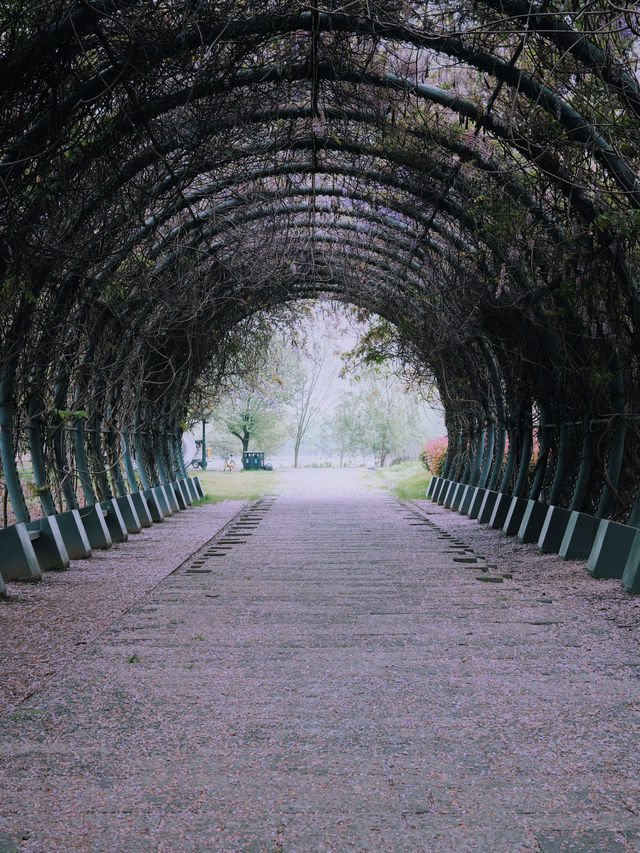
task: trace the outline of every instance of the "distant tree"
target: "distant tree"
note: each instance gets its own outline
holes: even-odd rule
[[[239,388],[234,393],[226,395],[211,412],[210,419],[217,425],[218,441],[220,443],[220,433],[225,431],[240,441],[243,453],[248,451],[251,442],[255,448],[267,451],[274,450],[282,444],[286,435],[286,414],[281,402],[250,389]]]
[[[234,341],[236,348],[227,359],[224,371],[211,386],[208,419],[214,426],[214,445],[226,451],[230,449],[229,440],[230,435],[240,442],[242,452],[246,452],[249,448],[273,451],[284,443],[289,426],[289,416],[287,406],[292,397],[291,360],[281,335],[273,334],[268,337],[264,334],[259,346],[252,342]]]
[[[330,431],[334,440],[334,447],[338,454],[340,467],[344,466],[345,456],[365,451],[362,425],[363,409],[359,395],[352,392],[346,392],[340,399],[335,408],[330,424]]]
[[[425,404],[416,394],[404,390],[392,376],[379,370],[369,372],[362,380],[359,392],[351,392],[343,396],[336,407],[331,423],[342,465],[345,454],[359,451],[373,456],[377,465],[383,466],[396,459],[409,459],[417,457],[424,428],[423,423]]]
[[[296,358],[291,363],[290,379],[292,383],[291,396],[289,405],[294,443],[294,468],[298,468],[299,454],[302,441],[323,411],[319,393],[319,383],[325,362],[326,354],[322,348],[317,347],[310,353],[306,353],[307,357],[302,360]]]

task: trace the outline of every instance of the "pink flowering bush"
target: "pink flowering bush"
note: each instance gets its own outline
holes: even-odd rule
[[[420,460],[425,467],[433,474],[437,476],[442,473],[447,447],[448,440],[446,435],[435,438],[427,439],[419,455]]]

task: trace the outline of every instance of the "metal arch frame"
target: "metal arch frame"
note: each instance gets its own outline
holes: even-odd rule
[[[466,231],[477,236],[468,217],[461,218],[462,209],[447,200],[446,196],[436,192],[434,200],[425,195],[424,189],[419,189],[406,181],[397,179],[392,175],[388,176],[377,170],[354,170],[353,166],[336,166],[324,165],[320,167],[302,168],[299,172],[311,174],[347,175],[348,177],[363,176],[368,179],[426,201],[437,209],[443,211],[461,224]],[[374,158],[386,156],[381,149],[333,144],[330,140],[316,140],[316,150],[326,150],[341,153],[345,151]],[[406,210],[412,212],[406,213],[399,207],[399,211],[415,219],[426,217],[428,222],[436,222],[436,216],[406,206]],[[311,138],[297,139],[295,150],[310,150],[313,144]],[[200,196],[209,196],[212,185],[204,185],[187,198],[196,199]],[[460,179],[454,178],[455,186],[460,195],[469,197],[469,188]],[[339,195],[344,198],[345,192],[339,193],[334,189],[323,188],[315,191],[317,195]],[[387,155],[387,161],[406,169],[407,164],[399,159],[396,161]],[[542,270],[548,268],[544,258],[539,256],[535,259]],[[483,237],[482,241],[493,254],[498,254],[487,239]],[[271,171],[274,176],[281,174],[280,164]],[[421,178],[431,179],[433,175],[432,169]],[[362,200],[351,190],[346,196]],[[437,177],[442,181],[446,180],[448,175],[442,174]],[[503,262],[508,260],[505,254],[498,255]],[[183,206],[178,203],[175,212]],[[254,153],[253,148],[250,153]]]
[[[223,190],[233,188],[235,182],[231,179],[204,185],[187,197],[186,201],[172,204],[170,208],[154,215],[154,220],[136,230],[134,237],[124,246],[118,247],[119,254],[111,261],[118,263],[145,236],[151,233],[152,228],[163,223],[169,218],[182,210],[187,202],[210,197],[213,189]],[[292,161],[256,169],[247,176],[247,180],[257,180],[291,174],[311,174],[311,164],[307,161]],[[352,191],[346,192],[332,188],[324,188],[316,194],[343,198],[343,197],[370,202],[363,192],[359,195]],[[182,230],[198,227],[205,217],[201,212],[197,221],[193,221],[177,226],[163,238],[167,242]],[[420,212],[417,208],[406,206],[398,211],[408,218],[416,219]],[[220,205],[236,203],[238,207],[240,203],[236,196],[235,199],[221,201]],[[153,251],[154,256],[161,254],[161,248],[157,242]],[[107,270],[96,272],[95,277],[104,277],[108,274]],[[248,204],[252,203],[249,199]]]
[[[405,272],[411,269],[415,274],[415,281],[422,281],[421,272],[422,268],[414,258],[408,261],[399,257],[390,250],[374,244],[354,240],[349,237],[339,237],[328,234],[316,234],[313,239],[315,244],[327,244],[339,246],[348,246],[357,250],[361,250],[385,258],[394,263]],[[364,231],[347,222],[335,221],[331,224],[330,230],[344,231],[355,235],[378,238],[389,242],[389,235],[384,234],[384,232]],[[436,243],[429,246],[435,253],[442,253],[441,248]],[[395,237],[393,243],[399,242],[400,238]],[[405,247],[409,250],[413,248],[408,243]],[[425,255],[425,262],[429,257]],[[220,247],[225,246],[221,242]]]
[[[309,214],[309,207],[308,202],[286,205],[276,209],[261,208],[248,211],[244,207],[233,221],[219,224],[198,235],[198,245],[203,243],[210,244],[212,238],[235,224],[267,218],[271,219],[280,212],[284,215],[299,214]],[[178,257],[179,252],[184,252],[184,247],[179,250],[175,250],[172,254],[163,255],[162,264],[155,269],[155,274],[165,273],[168,265],[171,261]],[[432,248],[442,253],[442,249],[435,243]]]
[[[494,10],[508,10],[512,20],[525,20],[527,29],[534,31],[540,37],[557,45],[574,56],[578,61],[598,74],[608,86],[636,115],[640,115],[640,88],[635,80],[625,72],[616,75],[612,73],[606,57],[583,33],[579,33],[564,25],[557,15],[534,8],[522,0],[483,0],[485,6]],[[99,17],[133,5],[133,0],[89,0],[84,6],[69,14],[67,24],[57,21],[41,34],[31,39],[31,51],[25,51],[27,56],[48,54],[60,48],[61,44],[71,44],[79,49],[78,34],[88,30]],[[210,34],[217,41],[247,33],[247,24],[242,22],[226,22],[224,26]],[[403,27],[404,32],[428,40],[426,46],[432,48],[438,39],[446,39],[450,42],[460,44],[459,40]],[[23,59],[10,65],[8,69],[8,79],[14,81],[23,76],[27,60]],[[307,29],[318,28],[330,17],[329,28],[333,30],[332,21],[338,16],[321,13],[315,23],[309,22]],[[381,32],[375,30],[375,24],[369,27],[370,34],[387,37],[390,21],[376,22],[385,29]],[[272,29],[261,27],[265,35],[281,34],[295,28],[295,24],[286,28]],[[203,41],[197,40],[190,47],[201,47]],[[308,21],[311,13],[302,13]],[[257,32],[255,26],[248,31]]]
[[[617,73],[613,72],[611,64],[605,54],[587,38],[584,33],[577,32],[566,25],[558,14],[549,13],[522,0],[480,0],[484,5],[496,11],[509,11],[510,20],[522,20],[528,31],[533,32],[539,37],[556,45],[564,52],[569,53],[606,83],[608,87],[636,116],[640,117],[640,87],[635,79],[625,71],[616,69]]]
[[[268,174],[273,174],[273,170],[267,169],[269,170],[257,170],[260,172],[260,176],[263,177]],[[415,218],[415,209],[412,208],[410,212],[403,214]],[[125,257],[126,253],[122,251],[122,255],[114,260],[115,264]],[[438,222],[433,218],[430,223],[432,227],[437,228]],[[299,171],[304,164],[300,164],[300,168],[296,165],[291,171]],[[452,239],[453,235],[449,232],[445,232],[449,241]],[[405,191],[410,192],[412,188],[405,185],[403,188]],[[160,219],[160,218],[157,214],[154,221],[156,225]],[[277,171],[286,171],[286,163],[285,168],[279,167]],[[234,182],[230,181],[225,183],[225,185],[230,185]],[[328,194],[328,189],[325,189],[325,194]],[[465,248],[469,249],[472,248],[467,245]],[[132,244],[126,248],[130,248],[134,245]]]
[[[387,281],[389,281],[389,279],[387,278],[384,279]],[[514,457],[513,463],[515,464],[515,459]],[[389,269],[388,266],[386,267],[387,271]],[[397,279],[397,276],[393,277]]]
[[[258,292],[257,298],[250,303],[238,302],[234,303],[234,313],[223,325],[229,327],[260,311],[285,302],[308,298],[315,298],[329,292],[338,300],[358,305],[374,312],[396,325],[395,309],[396,295],[388,292],[385,286],[390,280],[385,274],[373,279],[383,285],[383,300],[374,302],[366,298],[374,292],[369,288],[363,287],[359,290],[355,288],[346,293],[344,279],[336,278],[332,276],[321,282],[299,282],[283,297],[282,293],[276,293],[271,289],[264,289]],[[380,292],[376,290],[376,296],[380,297]]]
[[[446,96],[443,102],[446,105],[451,107],[455,101],[455,105],[462,103],[459,99],[452,99],[451,96]],[[385,84],[389,85],[393,84],[396,88],[399,84],[398,79],[397,79],[392,75],[385,78]],[[405,90],[408,85],[410,89],[415,87],[407,81],[399,81],[402,82],[402,86]],[[430,89],[423,88],[419,91],[423,94],[429,91],[432,95],[435,91],[432,86]],[[441,90],[437,90],[437,94],[436,101],[439,101],[445,94]],[[264,74],[260,77],[264,82]],[[371,82],[371,80],[367,78],[367,82]],[[461,111],[464,113],[467,107]],[[468,101],[466,105],[470,105]]]
[[[637,289],[624,259],[610,246],[611,238],[603,231],[605,247],[611,253],[618,280],[625,285],[625,290],[635,295]],[[583,197],[578,189],[572,186],[569,189],[569,196],[570,204],[575,208],[576,212],[588,221],[592,221],[597,214],[593,205]],[[509,193],[515,201],[525,205],[532,211],[536,210],[536,202],[527,195],[523,188],[519,188],[513,180],[508,182]],[[463,146],[457,145],[456,150],[461,157],[464,149],[467,153],[467,157],[471,152]],[[385,149],[377,149],[374,156],[386,157]],[[548,217],[544,217],[545,225],[559,228],[557,224],[549,221]],[[478,159],[474,158],[475,166],[480,165]],[[634,300],[631,306],[634,319],[636,314],[633,310]],[[562,232],[556,236],[563,240]],[[402,167],[407,168],[406,161]]]
[[[459,112],[459,114],[468,117],[476,109],[474,105],[467,101],[449,95],[445,92],[434,87],[421,86],[393,75],[382,76],[369,74],[357,76],[355,82],[366,82],[370,84],[413,92],[428,100],[441,104]],[[248,75],[239,75],[238,79],[234,80],[234,86],[248,85],[254,78],[263,82],[273,73],[274,69],[267,68],[255,70],[247,81],[243,79]],[[512,134],[508,134],[507,142],[512,145],[530,162],[537,168],[536,159],[531,157],[530,144],[518,146]],[[354,82],[353,75],[346,74],[341,77],[336,77],[333,69],[326,69],[327,79]],[[570,188],[571,203],[580,199],[573,184]],[[287,77],[278,73],[275,79],[280,80],[295,78],[295,74]],[[150,112],[147,116],[146,120],[161,114],[160,110]],[[307,79],[307,68],[305,64],[302,68],[302,76],[298,79]],[[176,101],[175,96],[167,96],[171,101],[170,107],[175,107]],[[192,87],[188,92],[190,98],[194,98],[194,92]],[[221,86],[214,86],[216,90]]]
[[[492,176],[499,175],[500,185],[504,187],[512,198],[536,214],[546,227],[556,231],[556,240],[566,239],[562,229],[539,206],[539,202],[531,198],[523,187],[508,173],[502,173],[500,165],[492,161],[484,161],[477,152],[459,142],[453,142],[439,132],[437,145],[448,149],[451,153],[472,164],[480,172],[486,172]],[[123,186],[144,168],[176,148],[178,144],[175,140],[160,147],[154,145],[137,155],[119,170],[118,176],[109,189],[108,194]],[[188,179],[212,167],[220,167],[219,159],[209,165],[206,161],[199,160],[193,169],[190,164],[185,168],[168,175],[155,185],[154,192],[163,192],[176,183],[178,179]],[[247,120],[252,123],[262,123],[281,118],[305,117],[309,115],[310,107],[287,107],[250,114]],[[367,122],[379,127],[375,120],[375,115],[370,112],[323,107],[323,113],[331,118],[347,117],[360,125]],[[82,219],[87,217],[99,201],[107,194],[102,191],[90,199],[74,219],[66,227],[77,229]],[[235,119],[227,123],[216,120],[212,123],[230,129],[239,125]],[[378,149],[377,156],[387,157],[383,149]],[[257,149],[247,149],[247,155],[254,155]],[[228,165],[235,161],[235,153],[229,158]],[[597,215],[593,208],[590,212],[592,218]],[[419,137],[418,131],[412,130],[413,134]],[[578,213],[583,209],[577,206]],[[442,177],[450,178],[450,174]],[[281,150],[286,150],[284,145]]]
[[[345,152],[380,159],[419,175],[423,179],[431,179],[435,176],[439,182],[454,186],[463,195],[469,195],[469,187],[456,175],[452,175],[452,169],[443,167],[436,159],[425,156],[420,164],[413,162],[397,150],[389,151],[383,148],[336,141],[329,138],[299,136],[282,144],[272,141],[235,149],[224,162],[219,158],[209,161],[201,158],[166,176],[154,185],[149,194],[163,193],[176,186],[179,180],[186,181],[214,168],[234,166],[245,158],[251,158],[261,153],[272,155],[296,150],[309,150],[313,145],[318,150],[340,153]],[[518,185],[511,175],[499,174],[499,182],[513,200],[538,216],[543,225],[556,231],[556,239],[561,240],[567,238],[559,225],[541,211],[538,202],[530,197],[523,186]],[[214,191],[232,187],[236,184],[230,177],[203,184],[184,195],[188,201],[196,201]],[[455,146],[449,145],[451,152],[472,161],[475,169],[491,174],[497,165],[472,156],[477,153],[463,145]],[[255,168],[249,174],[249,179],[258,179],[263,168],[265,176],[277,174],[273,169],[282,168],[284,173],[288,165],[286,161],[275,166]],[[161,215],[178,212],[185,204],[185,200],[179,199],[173,211],[165,208]],[[292,116],[301,115],[308,111],[304,108],[286,109]],[[101,193],[88,201],[86,208],[92,207],[105,195]],[[283,111],[277,109],[272,117],[280,117]],[[146,160],[140,167],[150,164]],[[444,140],[440,139],[437,144],[443,144]],[[149,218],[149,227],[154,224]],[[73,224],[77,226],[77,218]]]
[[[358,221],[372,222],[415,241],[423,236],[401,220],[373,212],[374,211],[343,211],[341,216]],[[269,204],[271,213],[275,214],[277,210],[274,205],[292,198],[313,198],[312,188],[293,188],[285,191],[274,191],[273,198],[265,204],[264,198],[245,205],[238,204],[234,212],[242,216],[242,212],[258,208],[262,205],[265,210]],[[208,242],[212,236],[225,233],[226,226],[231,226],[235,220],[228,219],[215,224],[212,228],[206,228],[204,235],[199,230],[195,241],[188,245],[191,250],[202,242]],[[163,270],[174,255],[178,254],[181,248],[162,255],[155,268],[156,272]],[[220,206],[215,206],[207,210],[207,217],[202,217],[198,224],[204,228],[209,220],[220,212]],[[441,245],[427,235],[424,242],[432,249],[443,252],[448,244]],[[322,195],[342,198],[342,191],[324,191]],[[357,200],[370,201],[365,195],[352,193],[350,197]],[[455,240],[453,244],[461,248],[470,248],[463,240]],[[181,231],[179,227],[171,236],[175,237]],[[319,210],[316,212],[330,215],[329,211]],[[420,255],[419,245],[413,254]],[[230,206],[224,203],[223,210],[228,210]],[[384,231],[375,233],[381,237]],[[302,222],[298,226],[302,231]],[[326,228],[332,227],[327,223]],[[301,208],[295,212],[302,212]]]
[[[524,486],[524,473],[528,464],[527,452],[522,453],[518,454],[521,458],[518,479],[518,487],[520,492]],[[511,445],[512,449],[509,470],[507,473],[511,474],[511,471],[515,471],[517,449],[514,440],[512,440]],[[272,215],[272,211],[266,211],[262,210],[255,214],[258,215]],[[293,210],[297,210],[306,211],[306,206],[302,206]],[[504,435],[504,427],[502,427],[502,435]],[[498,470],[498,466],[496,466],[496,473]],[[530,451],[528,455],[530,456]]]
[[[575,186],[571,186],[571,202],[582,215],[588,220],[592,219],[596,214],[592,204],[586,200],[582,199],[578,205],[575,201],[580,200],[580,195],[579,191]],[[461,155],[463,153],[462,149],[467,152],[471,153],[469,148],[468,150],[465,146],[461,146],[458,144],[455,148],[457,154]],[[529,209],[534,210],[535,208],[535,202],[527,198]],[[378,149],[378,156],[381,156],[387,158],[387,152],[383,149]],[[146,163],[143,157],[143,161],[138,168],[141,168],[149,164],[152,160],[146,160]],[[523,199],[522,195],[518,196],[513,192],[512,194],[514,198],[522,203]],[[129,177],[132,177],[136,172],[130,171],[128,167],[126,171]],[[151,113],[147,118],[157,117],[158,113]],[[589,209],[585,211],[583,208],[586,203],[588,205]],[[380,85],[384,85],[380,81],[376,81]],[[475,165],[478,165],[478,161],[475,159]],[[403,166],[406,168],[407,164],[403,162]],[[410,87],[410,81],[406,81]],[[189,94],[193,94],[191,90],[189,90]],[[532,164],[535,166],[535,159]],[[174,150],[170,148],[166,150]],[[469,155],[467,153],[467,158]],[[529,150],[527,147],[527,151]],[[95,201],[95,199],[91,202]]]
[[[391,41],[402,42],[452,56],[468,65],[491,75],[552,115],[567,132],[594,151],[594,155],[603,167],[609,171],[634,207],[640,207],[640,190],[633,171],[616,153],[601,135],[593,131],[586,120],[548,87],[523,70],[491,54],[466,48],[460,39],[429,33],[422,33],[387,22],[378,30],[370,20],[340,14],[318,13],[315,19],[310,12],[291,16],[271,18],[272,26],[265,26],[264,18],[254,19],[257,23],[245,22],[238,28],[228,21],[223,30],[211,32],[201,26],[191,36],[193,49],[199,49],[212,35],[229,42],[236,33],[275,35],[298,30],[336,31],[356,34],[364,32]],[[457,111],[495,133],[498,127],[490,115],[482,115],[470,101],[450,96],[435,87],[413,84],[394,75],[386,75],[387,84],[417,94],[430,93],[432,99],[446,106],[456,105]],[[105,67],[92,79],[84,81],[76,92],[70,92],[65,99],[66,103],[59,107],[58,119],[70,114],[78,103],[95,99],[105,92],[121,77],[126,77],[126,63],[119,66]],[[38,141],[38,130],[44,130],[48,125],[47,117],[22,135],[20,152],[9,150],[3,159],[5,165],[20,157],[30,157],[21,147],[32,139]],[[182,51],[189,46],[189,36],[185,34],[175,41]],[[175,52],[158,48],[156,57],[175,56]],[[325,79],[321,67],[317,66],[313,70],[317,78]],[[364,74],[358,82],[373,81],[373,75]]]
[[[180,211],[188,203],[210,194],[215,189],[219,190],[232,187],[235,179],[229,178],[220,181],[207,184],[173,202],[162,211],[155,213],[153,217],[148,220],[146,225],[140,226],[125,246],[118,247],[114,252],[121,252],[120,257],[124,257],[125,250],[133,247],[138,239],[146,232],[150,232],[152,228],[163,222],[167,217]],[[262,168],[254,170],[250,175],[250,179],[273,176],[290,172],[296,172],[297,168],[291,168],[287,162],[270,168]],[[365,153],[373,157],[385,157],[385,151],[381,149],[371,149],[367,151],[363,148],[352,147],[351,153]],[[196,175],[204,169],[209,168],[209,164],[199,161],[195,169],[186,170],[187,174]],[[175,181],[171,178],[162,180],[157,186],[157,192],[165,191]],[[414,194],[412,186],[406,183],[396,186],[409,194]],[[258,148],[249,148],[242,154],[247,157],[257,154]],[[270,151],[279,150],[285,151],[290,149],[286,144],[282,149],[274,149],[270,142]],[[512,194],[515,201],[523,203],[523,198]],[[398,160],[398,164],[407,169],[407,162]],[[176,179],[186,177],[184,172],[176,175]],[[430,169],[440,168],[438,163],[430,165]],[[387,184],[395,187],[395,182],[389,180]],[[473,228],[470,223],[468,230],[473,233]],[[445,179],[450,176],[442,174],[441,178]],[[345,146],[341,146],[338,150],[345,150]],[[304,142],[305,150],[309,143]],[[300,140],[298,147],[302,147]],[[459,189],[463,189],[463,185],[460,185]],[[439,201],[444,198],[440,196]],[[327,145],[328,150],[331,145]],[[530,204],[534,203],[529,200]]]
[[[383,186],[386,182],[386,176],[377,172],[358,170],[354,168],[339,167],[333,168],[323,166],[314,170],[314,174],[361,176],[378,180]],[[407,207],[396,205],[391,200],[385,205],[418,221],[422,219],[433,227],[437,222],[437,217],[433,217],[412,207]],[[440,196],[436,196],[435,200],[451,218],[458,222],[462,219],[463,225],[466,218],[463,211],[454,207],[450,202]],[[167,242],[179,235],[199,227],[203,217],[197,222],[190,220],[171,231],[165,238]],[[296,189],[277,191],[284,197],[291,195],[311,195],[313,191],[306,192],[301,188]],[[342,192],[332,188],[323,188],[322,192],[316,192],[317,195],[344,197]],[[488,241],[484,241],[489,251],[504,261],[509,261],[506,252],[497,252]],[[229,202],[223,202],[218,208],[218,213],[225,208],[241,207],[236,199]],[[360,200],[368,201],[367,197],[363,195],[362,199],[354,192],[350,190],[348,197]],[[525,284],[521,279],[520,284],[526,289],[530,289],[531,283],[523,273]],[[473,235],[473,229],[464,227],[466,231]],[[162,247],[157,247],[155,254],[160,254]],[[396,182],[388,182],[391,186],[396,187]],[[440,229],[434,228],[437,232],[442,233]],[[311,175],[311,167],[307,166]],[[445,232],[450,237],[450,232]],[[262,196],[267,194],[263,191]],[[303,170],[298,169],[297,173]]]
[[[575,196],[575,190],[573,190],[574,194]],[[619,265],[619,259],[618,261],[618,267]]]

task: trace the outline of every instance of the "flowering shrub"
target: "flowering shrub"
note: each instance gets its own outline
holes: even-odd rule
[[[446,435],[431,439],[427,439],[419,455],[420,460],[425,467],[433,474],[437,476],[442,473],[448,442]]]

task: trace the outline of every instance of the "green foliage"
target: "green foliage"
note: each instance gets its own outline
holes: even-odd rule
[[[62,420],[70,419],[68,420],[78,420],[88,417],[88,412],[85,410],[76,410],[60,409],[56,409],[55,412]]]
[[[428,484],[432,475],[418,462],[409,462],[395,464],[383,469],[378,469],[372,475],[367,471],[369,480],[383,485],[392,491],[398,497],[405,500],[420,499],[425,497]]]
[[[380,319],[371,323],[365,333],[360,336],[357,346],[343,355],[344,366],[343,371],[353,373],[359,365],[366,367],[373,367],[383,365],[395,356],[398,338],[398,328],[386,320]]]
[[[42,710],[38,708],[23,708],[11,714],[10,720],[16,721],[33,718],[42,714]]]
[[[250,471],[238,470],[229,472],[211,471],[199,471],[198,476],[205,492],[205,496],[197,504],[216,503],[226,500],[254,500],[277,487],[279,476],[277,472],[260,470],[256,471]]]
[[[362,436],[364,428],[363,413],[359,405],[358,395],[352,392],[348,392],[340,400],[336,407],[329,425],[329,429],[333,436],[341,461],[344,459],[345,455],[357,453],[362,449]]]
[[[423,401],[404,389],[389,373],[376,368],[375,372],[369,371],[361,380],[361,390],[344,395],[337,405],[332,423],[332,429],[341,455],[360,452],[373,455],[376,464],[383,466],[390,460],[415,456],[417,452],[417,438],[422,432],[421,419],[426,407]]]
[[[240,335],[232,335],[225,344],[226,374],[217,377],[216,384],[207,392],[212,401],[207,410],[206,420],[214,424],[215,432],[212,442],[218,452],[236,452],[253,448],[272,452],[285,442],[290,426],[288,408],[300,383],[300,355],[294,340],[288,340],[281,334],[270,336],[262,328],[250,343]],[[251,337],[253,326],[243,330]],[[296,338],[295,325],[290,337]]]
[[[33,497],[39,497],[50,489],[50,484],[47,482],[40,486],[36,484],[34,480],[25,480],[24,483],[28,494]]]
[[[247,390],[244,395],[242,389],[238,389],[234,394],[224,397],[212,411],[209,416],[216,426],[217,435],[215,443],[221,448],[238,450],[237,446],[229,445],[229,435],[241,443],[240,451],[251,447],[269,452],[280,446],[286,438],[287,430],[286,421],[282,406],[260,393],[252,390]]]

